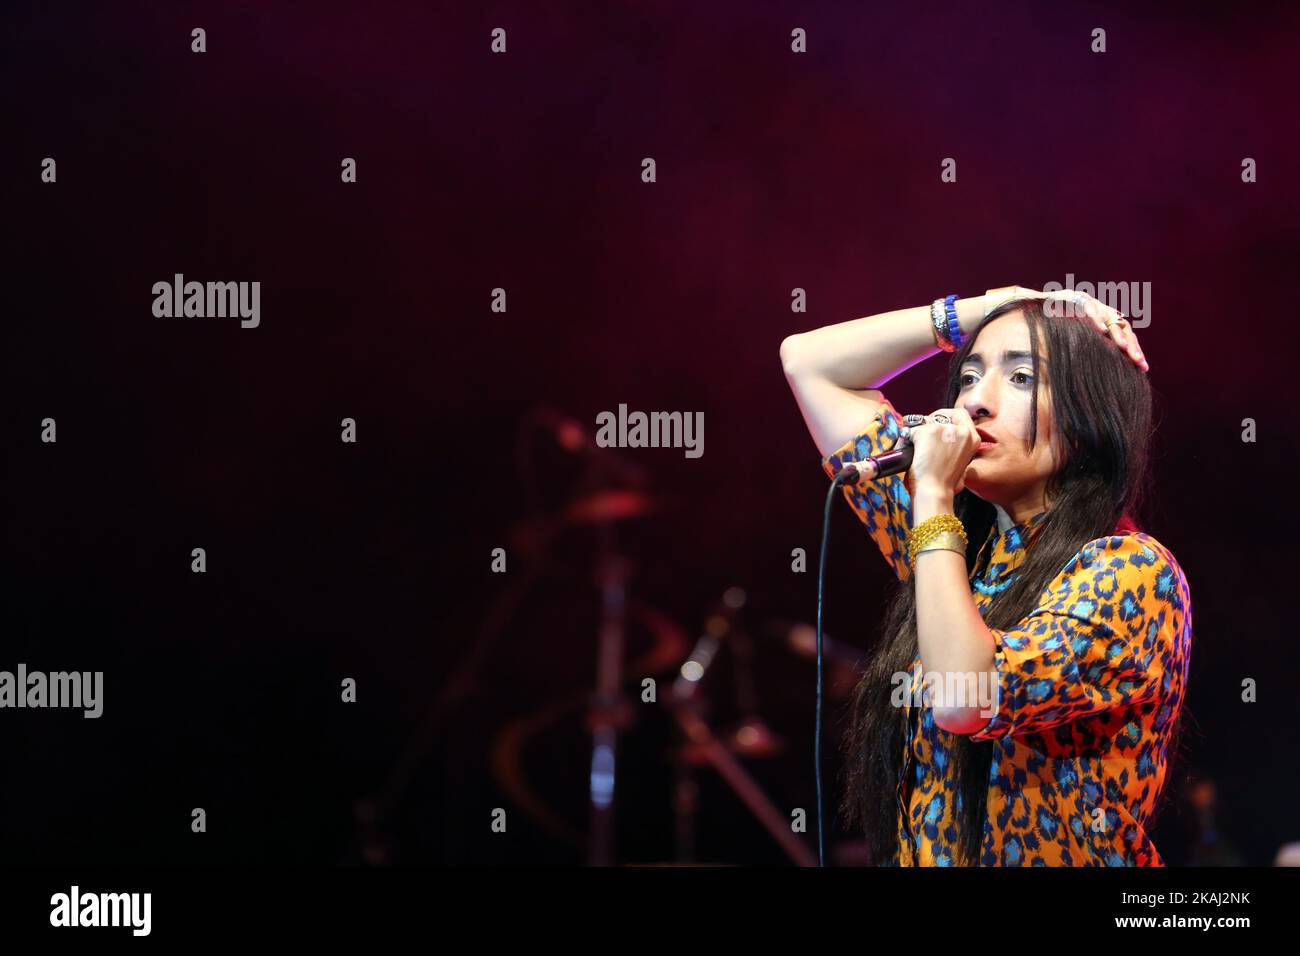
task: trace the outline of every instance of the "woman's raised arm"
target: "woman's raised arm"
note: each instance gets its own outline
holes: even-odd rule
[[[933,332],[929,305],[882,313],[792,335],[783,340],[779,353],[785,373],[813,440],[824,458],[863,429],[877,413],[883,396],[878,388],[912,365],[940,351]],[[967,336],[985,316],[985,295],[955,301],[958,325]]]

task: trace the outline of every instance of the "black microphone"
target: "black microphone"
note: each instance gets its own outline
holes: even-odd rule
[[[909,443],[902,447],[891,450],[858,462],[845,463],[842,469],[835,477],[835,484],[857,484],[864,481],[869,481],[904,472],[911,466],[914,454],[914,446]]]

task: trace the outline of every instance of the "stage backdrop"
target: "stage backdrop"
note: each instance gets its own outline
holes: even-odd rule
[[[792,624],[812,621],[823,473],[781,372],[777,346],[791,332],[1005,284],[1111,283],[1144,297],[1141,335],[1160,409],[1146,527],[1176,553],[1190,580],[1195,628],[1187,754],[1175,771],[1217,781],[1221,828],[1248,862],[1265,863],[1300,831],[1282,796],[1297,791],[1295,585],[1297,147],[1292,14],[1253,7],[1246,16],[1182,6],[1144,13],[1116,3],[966,5],[658,2],[631,5],[226,3],[8,4],[0,63],[7,246],[5,580],[0,670],[102,673],[102,711],[0,708],[6,784],[0,791],[0,860],[6,863],[231,861],[517,863],[583,861],[589,748],[581,713],[594,680],[599,612],[593,527],[541,533],[581,485],[588,456],[569,453],[527,414],[542,405],[594,432],[601,413],[666,411],[703,424],[694,446],[616,449],[625,480],[641,469],[658,510],[619,524],[615,546],[629,558],[629,661],[678,636],[693,642],[726,588],[742,587],[753,656],[747,673],[727,644],[709,678],[710,721],[723,728],[743,715],[746,685],[784,749],[747,765],[776,807],[812,809],[813,666],[782,643]],[[621,738],[614,859],[626,863],[673,859],[673,722],[629,683],[636,721]],[[858,651],[871,647],[889,572],[844,507],[833,515],[827,632]],[[716,774],[697,767],[696,858],[731,864],[787,860]],[[901,412],[935,408],[943,370],[937,358],[907,372],[884,389]],[[1156,838],[1171,863],[1185,850],[1174,816]],[[828,710],[827,779],[834,773],[834,705]],[[370,826],[357,804],[386,796]]]

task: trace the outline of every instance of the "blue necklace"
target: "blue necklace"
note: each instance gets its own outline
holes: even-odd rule
[[[987,583],[982,579],[975,582],[975,587],[978,592],[987,596],[992,596],[1002,592],[1012,583],[1015,575],[1009,575],[1007,579],[997,584],[993,584]]]

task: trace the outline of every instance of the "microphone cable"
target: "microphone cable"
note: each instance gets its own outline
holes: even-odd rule
[[[855,482],[861,477],[861,472],[852,465],[846,465],[835,477],[830,486],[825,500],[818,568],[816,626],[816,702],[814,750],[815,760],[815,778],[817,811],[818,866],[825,868],[821,753],[823,700],[823,614],[826,560],[828,545],[830,513],[835,494],[844,484]]]
[[[858,462],[846,462],[834,478],[827,492],[824,508],[818,571],[816,626],[816,704],[814,748],[819,867],[825,867],[821,751],[823,699],[823,614],[826,558],[828,548],[829,524],[832,503],[837,490],[847,484],[856,484],[867,476],[864,467],[869,465],[873,479],[906,471],[911,465],[916,447],[910,442],[910,424],[901,430],[899,442],[895,448],[878,456],[870,456]],[[924,417],[908,415],[904,420],[918,425],[924,421]]]

